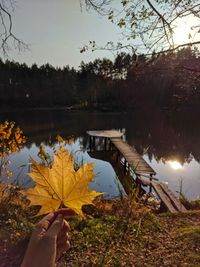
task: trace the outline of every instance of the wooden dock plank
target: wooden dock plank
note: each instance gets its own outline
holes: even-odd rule
[[[117,138],[110,138],[111,141],[123,156],[127,161],[131,168],[133,168],[133,170],[134,172],[139,174],[141,173],[145,173],[156,174],[155,172],[141,156],[141,155],[138,154],[135,149],[134,149],[129,145],[121,139]]]
[[[152,185],[157,194],[161,200],[167,208],[171,213],[176,213],[178,212],[174,207],[169,199],[165,194],[162,189],[159,183],[153,182],[152,181]]]
[[[187,212],[186,208],[183,205],[180,201],[180,200],[176,198],[176,197],[167,186],[168,185],[166,185],[162,183],[160,183],[161,188],[165,191],[168,196],[173,202],[177,210],[181,212]]]
[[[119,131],[115,130],[99,130],[97,131],[87,131],[87,134],[91,136],[100,137],[115,138],[119,138],[123,136],[123,133]]]
[[[150,186],[151,183],[149,179],[145,179],[145,178],[140,177],[138,178],[137,178],[140,183],[144,186]]]
[[[187,211],[182,204],[165,184],[154,181],[158,179],[154,179],[152,176],[153,181],[149,179],[142,178],[141,176],[148,178],[156,173],[142,157],[141,155],[137,153],[136,149],[121,139],[123,135],[120,131],[112,130],[104,130],[102,131],[87,131],[88,135],[94,137],[93,144],[94,145],[93,150],[95,150],[95,137],[109,138],[111,142],[116,148],[118,152],[117,156],[118,160],[124,165],[123,170],[129,170],[131,169],[133,173],[135,173],[137,178],[135,182],[138,180],[138,184],[139,183],[144,186],[149,186],[154,189],[155,192],[161,200],[165,207],[172,213],[183,212]],[[116,162],[112,163],[117,166]],[[128,166],[124,163],[128,162]],[[106,139],[105,142],[106,144]]]

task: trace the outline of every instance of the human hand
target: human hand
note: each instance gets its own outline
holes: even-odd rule
[[[75,215],[73,211],[69,209],[61,209],[54,213],[51,213],[46,216],[38,223],[33,231],[32,235],[30,239],[28,247],[23,261],[21,267],[54,267],[56,261],[61,257],[62,253],[70,248],[69,235],[70,228],[68,223],[64,219],[63,215],[68,218]]]

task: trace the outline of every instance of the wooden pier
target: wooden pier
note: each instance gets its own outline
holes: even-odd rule
[[[127,142],[123,140],[123,133],[119,131],[115,130],[103,130],[101,131],[86,131],[90,138],[90,142],[89,146],[90,148],[90,152],[95,152],[99,149],[98,145],[97,140],[103,140],[103,151],[113,151],[112,155],[115,155],[115,163],[123,163],[124,176],[127,180],[127,174],[132,173],[135,178],[133,181],[140,187],[145,186],[149,186],[150,193],[153,189],[156,194],[161,201],[161,206],[172,213],[183,212],[187,211],[180,201],[171,191],[166,184],[159,182],[157,178],[153,177],[157,174],[153,169],[142,157],[136,150],[134,147],[130,146]]]

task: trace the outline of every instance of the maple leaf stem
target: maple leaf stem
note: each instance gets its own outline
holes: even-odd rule
[[[63,202],[62,201],[59,207],[59,209],[64,208],[66,208]]]

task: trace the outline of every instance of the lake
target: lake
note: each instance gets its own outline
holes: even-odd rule
[[[180,191],[180,183],[182,183],[182,189],[184,194],[190,199],[195,199],[200,198],[200,134],[199,113],[192,110],[178,111],[171,112],[165,111],[134,111],[114,112],[80,111],[54,110],[35,110],[0,112],[2,122],[7,119],[15,121],[18,126],[20,126],[28,140],[26,146],[18,153],[12,156],[10,169],[14,174],[10,181],[18,184],[24,187],[28,187],[33,184],[27,174],[29,168],[27,164],[31,158],[38,160],[38,155],[40,143],[44,144],[48,152],[51,153],[49,142],[55,140],[56,135],[60,135],[63,137],[74,136],[74,144],[68,147],[69,151],[73,150],[76,160],[83,160],[86,162],[94,162],[96,177],[90,186],[92,188],[105,193],[105,197],[114,197],[119,195],[118,182],[115,172],[110,163],[105,160],[100,160],[90,157],[87,151],[89,141],[86,132],[87,130],[118,129],[122,130],[128,143],[136,148],[136,149],[153,168],[157,173],[156,177],[161,181],[165,181],[175,194]]]

